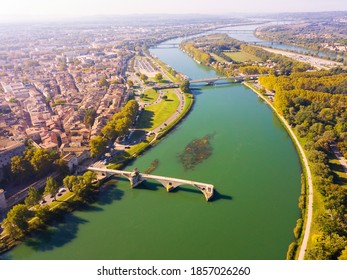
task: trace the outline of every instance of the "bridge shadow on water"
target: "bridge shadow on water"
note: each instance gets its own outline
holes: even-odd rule
[[[144,190],[155,191],[162,191],[166,192],[166,190],[164,186],[158,183],[149,181],[144,181],[134,189]],[[192,186],[188,185],[182,185],[170,191],[171,193],[182,192],[194,193],[198,195],[204,196],[202,192]],[[214,194],[210,202],[212,202],[220,200],[232,200],[232,196],[219,193],[215,188],[214,190]]]
[[[232,200],[233,198],[232,196],[224,194],[219,193],[215,188],[214,193],[214,194],[211,200],[209,201],[212,202],[220,200]]]
[[[199,95],[203,93],[203,90],[215,89],[216,88],[220,89],[224,88],[226,89],[240,84],[240,83],[220,82],[220,83],[213,85],[199,85],[190,87],[194,95]]]
[[[220,200],[232,200],[232,196],[226,195],[224,195],[220,193],[215,189],[214,188],[214,193],[212,198],[208,201],[212,202]],[[196,189],[192,189],[194,188],[190,186],[180,186],[178,187],[171,192],[181,191],[193,193],[197,193],[198,194],[203,195],[202,192]]]

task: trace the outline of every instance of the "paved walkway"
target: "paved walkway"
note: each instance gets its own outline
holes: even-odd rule
[[[345,158],[343,157],[338,148],[336,145],[337,144],[334,144],[330,145],[330,147],[343,168],[345,173],[347,174],[347,163]]]

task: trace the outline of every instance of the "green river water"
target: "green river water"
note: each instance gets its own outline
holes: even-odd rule
[[[0,258],[5,259],[285,259],[287,249],[294,237],[292,232],[299,214],[297,205],[300,188],[300,162],[291,139],[273,112],[252,91],[240,84],[205,87],[195,92],[195,103],[191,112],[162,142],[139,158],[126,168],[131,171],[135,166],[141,171],[146,170],[154,159],[159,159],[159,165],[154,174],[204,182],[213,184],[218,192],[213,202],[206,202],[202,193],[190,186],[183,186],[170,194],[161,186],[153,182],[146,182],[136,189],[130,189],[129,182],[122,179],[113,187],[100,195],[99,201],[86,209],[69,214],[42,233],[36,234]],[[216,76],[215,72],[195,63],[192,59],[177,49],[154,49],[153,53],[169,65],[193,78],[211,77]],[[193,169],[184,170],[178,156],[192,140],[202,137],[208,134],[212,134],[211,144],[213,149],[212,155]]]

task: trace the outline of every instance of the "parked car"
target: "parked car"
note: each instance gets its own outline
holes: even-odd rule
[[[43,204],[47,203],[47,201],[43,200],[42,199],[39,203],[40,205],[44,205]]]

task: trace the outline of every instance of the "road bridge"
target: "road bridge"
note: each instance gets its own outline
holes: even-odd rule
[[[218,30],[216,31],[231,32],[245,34],[249,33],[253,34],[254,32],[254,30],[238,29],[220,29],[222,30]]]
[[[220,80],[234,80],[234,82],[241,82],[247,79],[253,80],[258,78],[260,75],[241,75],[239,76],[224,77],[206,78],[201,79],[189,80],[190,84],[195,83],[205,83],[209,85],[213,85],[216,82]]]
[[[162,43],[160,44],[156,45],[152,48],[164,49],[171,48],[178,48],[180,44],[178,43]]]
[[[140,184],[147,179],[151,179],[156,181],[163,185],[166,189],[169,192],[174,189],[182,185],[189,185],[193,186],[199,190],[204,194],[206,201],[208,201],[213,197],[214,191],[214,187],[212,184],[208,184],[199,182],[174,178],[149,174],[141,173],[135,168],[135,170],[131,172],[129,171],[117,170],[102,168],[89,167],[88,170],[101,174],[102,178],[109,177],[114,176],[112,175],[121,176],[127,178],[130,182],[131,188],[135,188]]]

